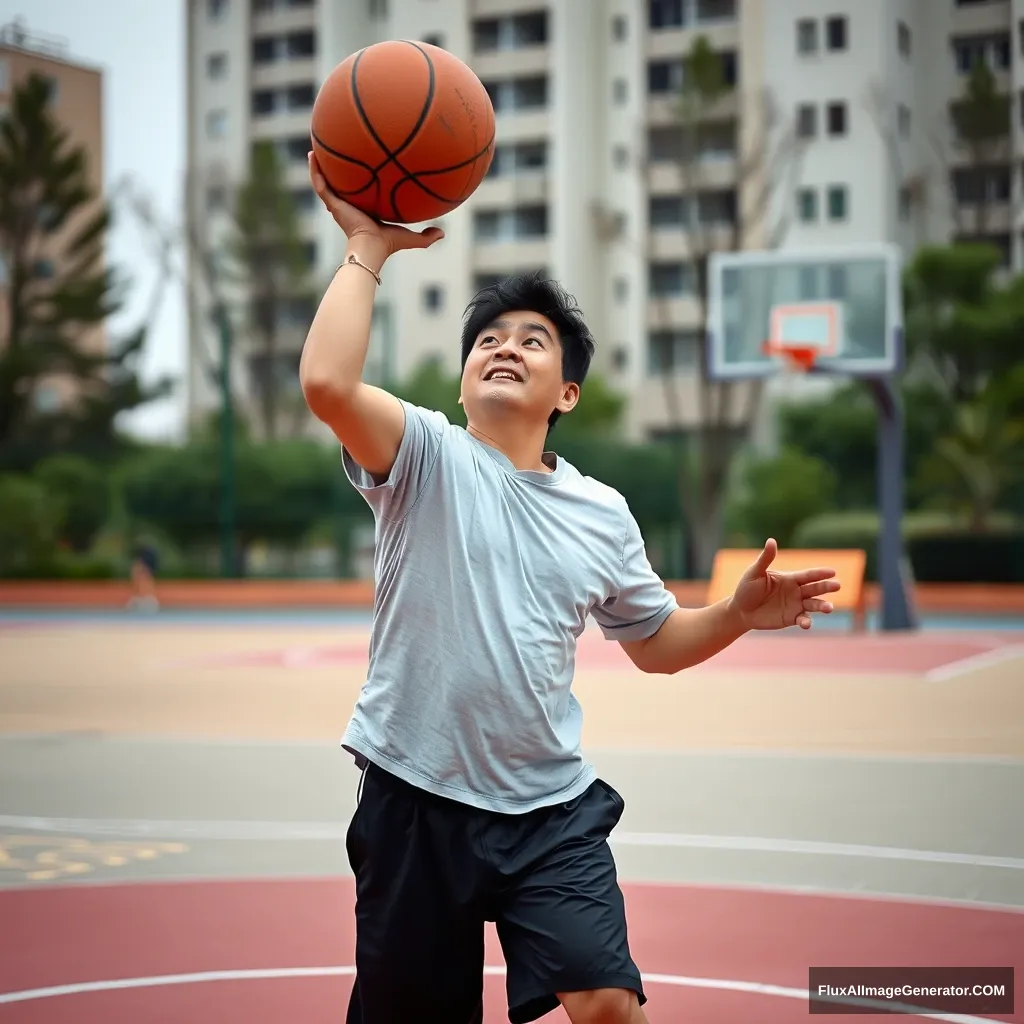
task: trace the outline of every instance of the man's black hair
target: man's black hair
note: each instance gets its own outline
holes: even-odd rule
[[[461,364],[463,368],[479,334],[503,314],[519,310],[543,314],[557,327],[561,343],[563,380],[575,383],[581,387],[587,375],[595,349],[595,342],[574,297],[568,294],[558,283],[545,278],[538,271],[510,276],[479,291],[473,298],[465,311],[461,341]],[[561,414],[558,410],[553,410],[548,420],[549,432]]]

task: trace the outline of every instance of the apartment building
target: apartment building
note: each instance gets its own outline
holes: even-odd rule
[[[67,131],[69,145],[84,148],[87,155],[87,180],[98,196],[103,194],[103,130],[102,99],[103,79],[101,70],[79,62],[70,56],[66,39],[34,31],[20,20],[0,27],[0,120],[6,115],[14,89],[33,73],[41,74],[50,84],[50,101],[54,114]],[[40,412],[52,412],[73,396],[73,383],[68,379],[53,377],[39,380],[32,399]],[[54,257],[60,250],[62,242],[81,227],[89,214],[84,212],[70,223],[53,240],[52,251],[43,250],[38,253],[33,270],[38,278],[53,278],[61,271]],[[8,271],[0,252],[0,344],[4,344],[7,331],[8,307],[6,293]],[[102,325],[83,332],[79,342],[85,351],[102,352],[106,345],[106,332]]]
[[[312,201],[307,182],[308,118],[318,84],[347,54],[382,38],[413,38],[442,45],[472,65],[494,100],[498,145],[492,170],[472,199],[444,219],[446,239],[426,252],[401,253],[387,264],[371,341],[370,372],[404,375],[426,356],[439,356],[453,372],[458,369],[458,337],[463,306],[479,286],[517,270],[543,268],[576,294],[599,339],[598,368],[629,397],[629,431],[635,437],[694,427],[700,414],[695,363],[702,340],[692,258],[695,246],[733,245],[738,209],[763,208],[764,216],[745,220],[744,247],[832,245],[889,239],[909,253],[922,242],[971,233],[973,197],[986,196],[985,233],[1003,246],[1008,264],[1024,266],[1020,160],[1024,122],[1017,106],[1011,156],[1002,167],[975,169],[950,145],[949,108],[975,58],[990,60],[1002,88],[1020,97],[1024,56],[1023,0],[345,0],[189,0],[189,152],[192,218],[212,225],[226,186],[242,177],[254,139],[275,139],[301,205],[311,256],[324,282],[342,257],[344,237]],[[682,160],[676,99],[686,54],[699,35],[708,39],[730,91],[702,121],[697,149]],[[207,374],[191,373],[191,406],[202,410],[216,399]],[[294,338],[281,372],[294,383],[304,311],[296,309]],[[192,334],[211,332],[208,297],[192,309]],[[241,382],[252,372],[241,345],[236,369]],[[754,159],[763,149],[783,156],[772,163]]]

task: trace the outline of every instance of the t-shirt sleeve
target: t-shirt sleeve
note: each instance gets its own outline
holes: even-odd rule
[[[439,455],[445,431],[449,425],[447,418],[441,413],[420,407],[401,400],[406,419],[403,435],[392,470],[385,481],[378,483],[342,447],[342,462],[346,478],[364,498],[377,516],[392,520],[402,519],[416,501]]]
[[[622,556],[621,574],[618,588],[603,603],[592,610],[592,615],[607,639],[617,641],[630,641],[646,639],[654,635],[669,616],[678,606],[676,599],[650,565],[641,532],[633,516],[626,510],[626,532]]]

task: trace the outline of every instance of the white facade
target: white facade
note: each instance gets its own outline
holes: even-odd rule
[[[443,219],[446,239],[429,250],[397,254],[386,267],[369,363],[404,376],[425,355],[438,353],[455,372],[462,310],[479,284],[519,269],[544,268],[576,295],[599,341],[598,368],[630,397],[630,428],[637,437],[668,426],[671,418],[660,366],[676,366],[677,424],[693,425],[699,413],[694,367],[700,314],[692,293],[685,215],[728,240],[730,211],[764,189],[765,174],[747,174],[767,95],[778,113],[777,132],[802,130],[799,151],[774,189],[764,232],[746,238],[746,246],[766,244],[769,226],[784,223],[783,246],[833,245],[888,239],[910,253],[921,242],[943,240],[954,231],[948,160],[936,152],[935,138],[948,140],[948,102],[961,87],[955,44],[981,39],[1005,87],[1018,97],[1024,84],[1024,0],[299,0],[189,0],[190,164],[197,182],[242,177],[252,139],[274,137],[291,156],[289,181],[305,192],[310,89],[351,52],[382,38],[411,38],[436,42],[469,63],[491,91],[496,110],[498,151],[492,173],[463,207]],[[671,157],[672,91],[678,87],[679,60],[700,33],[706,36],[737,83],[701,144],[697,203],[684,207],[680,174]],[[1017,173],[1010,173],[1013,195],[996,200],[990,222],[1004,236],[1013,265],[1024,266],[1024,199],[1020,160],[1024,152],[1024,118],[1017,104],[1014,119]],[[325,282],[342,255],[345,240],[326,213],[311,203],[305,222]],[[208,407],[214,396],[197,371],[191,374],[192,408]],[[193,214],[212,225],[206,194],[195,189]],[[193,333],[209,326],[197,308]]]

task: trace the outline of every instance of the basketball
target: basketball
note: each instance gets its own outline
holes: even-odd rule
[[[473,194],[488,170],[494,154],[495,119],[491,100],[478,77],[466,64],[442,48],[421,42],[393,40],[371,45],[349,56],[328,75],[317,94],[311,117],[311,145],[329,188],[340,198],[380,221],[410,224],[433,220],[454,210]]]

